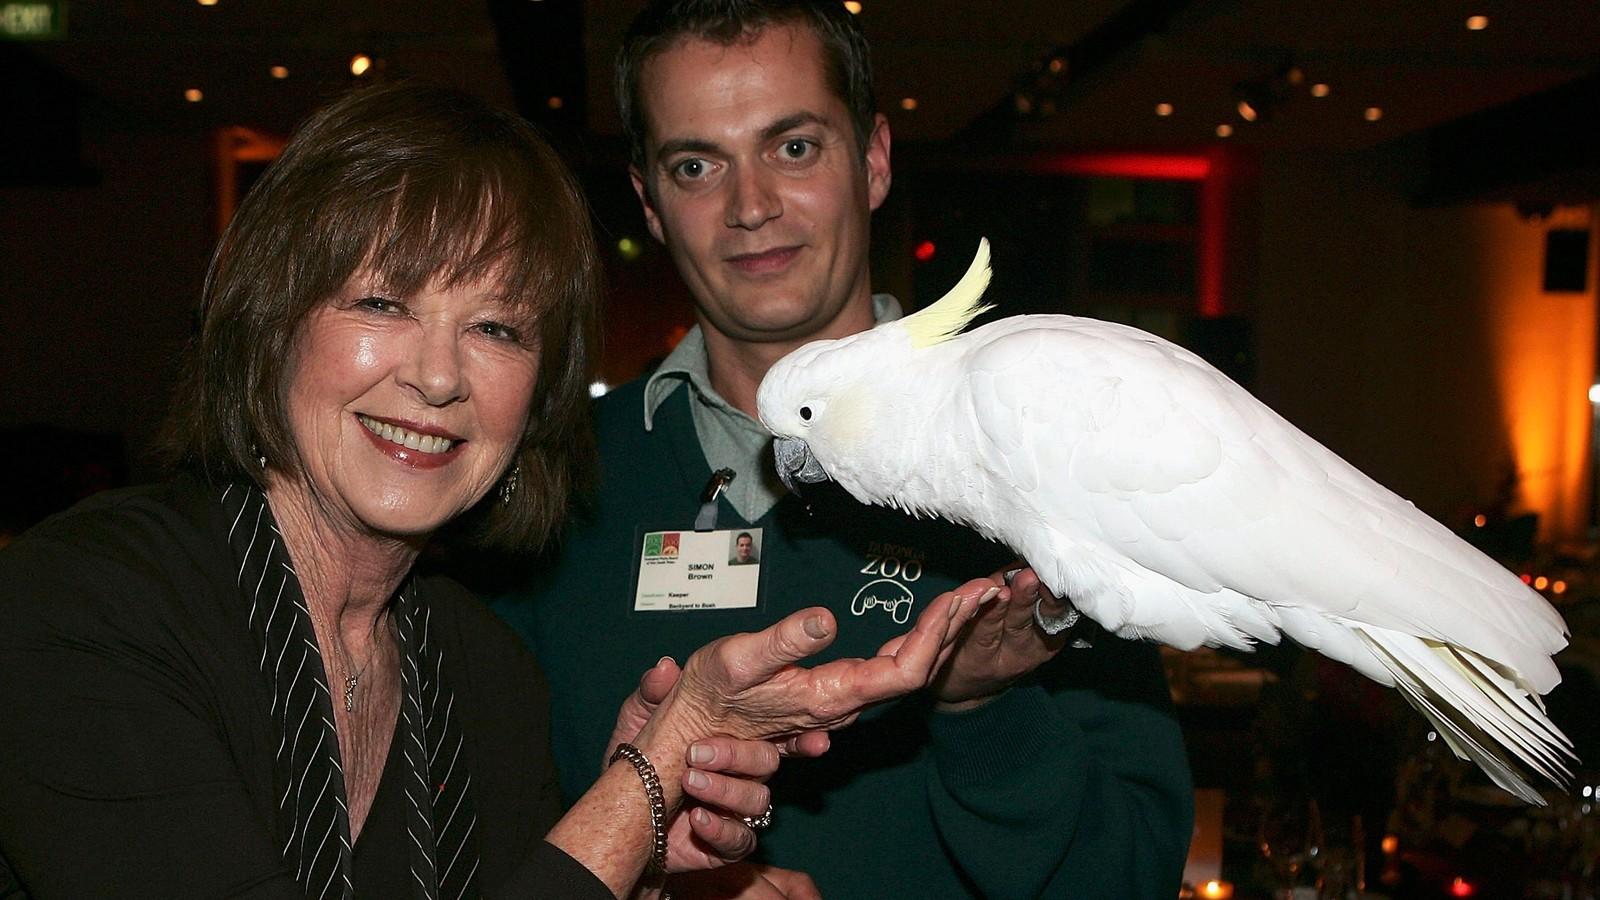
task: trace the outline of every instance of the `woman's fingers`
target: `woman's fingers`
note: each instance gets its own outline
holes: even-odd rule
[[[749,855],[756,848],[757,838],[755,832],[738,819],[716,814],[702,806],[689,811],[688,815],[691,829],[695,837],[706,844],[714,855],[724,860],[735,861]]]
[[[924,686],[959,635],[961,630],[1000,589],[987,579],[975,579],[959,588],[940,596],[923,611],[911,632],[887,641],[877,657],[860,663],[859,679],[866,688],[867,702],[877,702]]]
[[[779,748],[767,741],[741,741],[728,737],[716,736],[696,741],[688,750],[687,762],[690,766],[702,770],[752,778],[769,778],[778,768],[780,761]]]
[[[831,644],[836,632],[836,623],[832,612],[822,607],[813,607],[791,614],[768,628],[758,632],[732,635],[714,645],[715,660],[732,681],[731,690],[740,690],[765,681],[784,669],[822,650]]]
[[[684,793],[701,803],[735,815],[746,817],[758,817],[768,810],[772,795],[766,785],[756,781],[697,769],[689,769],[683,776]]]

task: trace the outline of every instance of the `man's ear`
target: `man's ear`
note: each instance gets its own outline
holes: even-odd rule
[[[648,229],[653,237],[659,242],[665,243],[658,213],[656,209],[650,188],[637,166],[630,165],[628,170],[631,183],[640,201]]]
[[[875,115],[873,129],[868,138],[865,155],[865,161],[868,177],[869,209],[876,210],[887,197],[892,179],[890,159],[891,137],[888,119],[880,113]]]

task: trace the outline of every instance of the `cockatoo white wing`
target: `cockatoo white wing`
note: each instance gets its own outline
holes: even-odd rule
[[[1563,624],[1547,604],[1512,575],[1420,511],[1331,453],[1190,352],[1126,326],[1064,316],[1031,316],[1004,320],[965,335],[973,415],[984,437],[982,457],[1016,486],[1019,501],[1049,523],[1076,525],[1075,540],[1098,540],[1101,546],[1204,595],[1228,589],[1271,605],[1290,605],[1460,645],[1515,668],[1543,692],[1558,680],[1547,656],[1565,644]],[[1166,610],[1133,618],[1160,623]]]
[[[1477,761],[1503,786],[1533,803],[1537,794],[1498,753],[1497,744],[1552,779],[1565,770],[1561,749],[1571,746],[1543,715],[1536,696],[1560,681],[1549,655],[1565,645],[1565,627],[1553,610],[1521,581],[1401,498],[1346,463],[1188,351],[1132,328],[1062,315],[1006,319],[962,335],[977,459],[996,481],[1013,486],[1003,514],[978,527],[1024,554],[1048,585],[1112,631],[1187,647],[1274,638],[1278,629],[1402,692],[1430,718],[1458,753]]]

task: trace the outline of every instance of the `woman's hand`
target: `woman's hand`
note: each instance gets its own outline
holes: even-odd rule
[[[794,664],[830,645],[838,627],[830,610],[819,607],[799,611],[760,632],[733,635],[711,642],[691,656],[678,680],[638,737],[643,741],[687,742],[706,735],[721,734],[744,740],[786,739],[807,731],[839,729],[853,721],[865,707],[926,687],[949,656],[955,639],[977,610],[1000,592],[988,579],[978,579],[935,599],[919,617],[912,631],[890,641],[871,659],[839,659],[807,670]]]
[[[668,882],[672,897],[684,900],[821,900],[821,894],[807,873],[754,863],[741,863],[710,872],[703,872],[672,877]]]
[[[745,857],[756,847],[756,835],[741,819],[761,816],[769,808],[770,794],[763,782],[776,771],[782,755],[820,756],[830,746],[827,732],[805,732],[779,744],[763,741],[742,741],[716,736],[697,741],[688,748],[682,784],[684,794],[690,799],[670,821],[668,833],[668,871],[677,872],[720,867]],[[633,740],[678,679],[681,671],[672,659],[665,657],[644,673],[636,691],[624,702],[606,751],[607,761],[619,742]]]

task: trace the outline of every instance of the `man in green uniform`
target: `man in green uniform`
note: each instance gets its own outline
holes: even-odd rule
[[[651,4],[632,25],[619,61],[619,95],[632,152],[631,175],[652,234],[667,247],[696,301],[696,326],[655,373],[604,396],[597,408],[602,483],[591,510],[570,528],[555,564],[495,607],[531,642],[551,681],[553,741],[565,791],[575,797],[597,776],[616,705],[663,652],[678,658],[720,635],[757,629],[800,607],[828,604],[840,622],[830,656],[871,656],[941,592],[1010,566],[1010,554],[954,526],[861,506],[830,484],[787,496],[773,474],[769,436],[754,418],[756,390],[769,365],[807,341],[849,335],[901,314],[894,298],[869,292],[868,220],[890,189],[890,127],[875,111],[866,46],[855,21],[837,1],[672,0]],[[774,810],[757,858],[809,873],[829,899],[901,897],[1175,897],[1192,822],[1192,786],[1156,650],[1099,633],[1046,636],[1037,624],[1068,612],[1026,570],[974,625],[938,680],[924,693],[872,711],[835,737],[825,757],[789,760],[771,784]],[[728,542],[745,531],[760,543],[759,562],[729,568]]]

